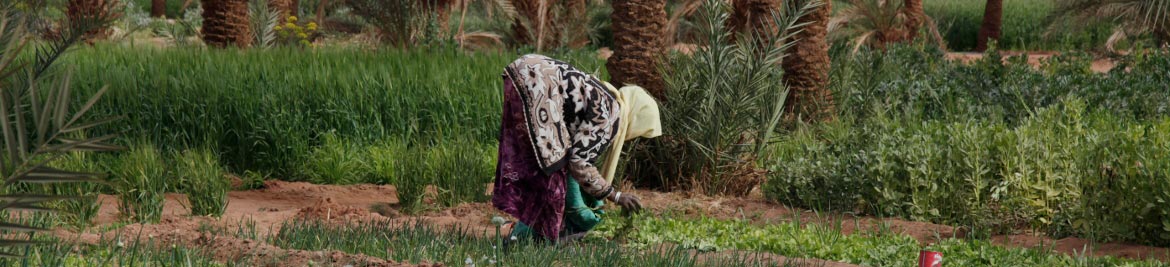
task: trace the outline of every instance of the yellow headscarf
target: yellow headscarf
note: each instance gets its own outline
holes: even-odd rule
[[[640,137],[647,138],[653,138],[662,135],[662,130],[658,105],[656,101],[642,88],[637,86],[624,86],[619,91],[606,81],[602,83],[617,97],[620,107],[621,115],[619,129],[606,155],[601,171],[604,178],[612,184],[614,176],[625,141]]]

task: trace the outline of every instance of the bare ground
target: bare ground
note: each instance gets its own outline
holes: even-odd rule
[[[469,203],[446,209],[426,212],[416,216],[399,215],[392,207],[397,201],[393,186],[362,185],[346,186],[312,184],[295,182],[268,181],[264,189],[229,192],[229,203],[225,215],[219,219],[187,216],[184,196],[176,194],[168,195],[162,222],[155,224],[133,224],[111,230],[118,221],[117,200],[111,196],[101,196],[102,205],[96,226],[82,232],[59,230],[55,234],[65,239],[91,244],[98,244],[103,237],[129,241],[146,239],[160,245],[179,245],[204,249],[220,261],[249,262],[259,266],[305,266],[310,262],[332,266],[351,264],[355,266],[414,266],[358,254],[352,254],[336,251],[308,251],[280,248],[264,242],[227,234],[215,234],[205,230],[211,228],[233,230],[245,223],[253,222],[260,236],[277,231],[282,222],[296,218],[311,218],[342,222],[382,220],[407,224],[417,220],[439,227],[460,226],[473,232],[489,233],[494,230],[489,218],[502,214],[486,203]],[[870,231],[880,227],[911,236],[927,245],[944,238],[963,236],[954,227],[895,219],[883,219],[835,214],[819,215],[808,211],[792,209],[765,201],[758,195],[741,198],[717,197],[635,190],[643,199],[650,212],[723,219],[743,219],[760,224],[793,220],[800,217],[803,222],[826,224],[836,221],[844,233],[849,234]],[[1012,235],[992,238],[995,244],[1016,247],[1042,246],[1064,253],[1082,253],[1090,242],[1082,239],[1070,238],[1055,240],[1040,236]],[[1110,243],[1096,245],[1090,254],[1099,256],[1108,255],[1126,258],[1156,258],[1170,261],[1170,249],[1144,246]],[[853,266],[845,264],[812,259],[791,259],[763,252],[758,259],[777,263],[794,262],[815,266]],[[700,253],[699,260],[720,259],[732,252]]]

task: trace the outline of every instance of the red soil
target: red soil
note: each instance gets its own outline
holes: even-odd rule
[[[488,204],[480,203],[463,204],[452,208],[427,212],[414,216],[400,216],[391,206],[397,202],[393,186],[360,185],[348,186],[322,185],[294,182],[268,181],[264,189],[230,192],[226,214],[220,219],[188,216],[184,196],[176,194],[168,195],[162,223],[154,224],[133,224],[114,230],[102,230],[118,221],[117,200],[111,196],[101,196],[102,208],[97,220],[98,226],[82,232],[59,230],[55,233],[67,240],[77,240],[83,243],[97,244],[102,236],[108,239],[114,237],[131,242],[139,237],[150,240],[159,245],[180,245],[208,250],[219,261],[243,261],[264,266],[305,266],[310,261],[320,264],[367,266],[411,266],[359,254],[349,254],[337,251],[306,251],[280,248],[264,242],[230,235],[241,224],[253,222],[259,235],[278,231],[281,223],[294,218],[311,218],[342,222],[373,220],[386,220],[405,224],[419,220],[439,227],[460,226],[473,232],[495,232],[489,218],[503,215]],[[757,195],[744,198],[715,197],[636,190],[649,211],[659,213],[668,212],[684,216],[703,216],[724,219],[742,219],[761,224],[792,220],[798,217],[804,222],[825,224],[836,221],[846,234],[869,231],[881,227],[911,236],[925,244],[936,242],[940,238],[961,237],[954,227],[893,219],[881,219],[835,214],[820,214],[793,209],[767,202]],[[1054,240],[1038,236],[1014,235],[993,238],[996,244],[1018,247],[1033,247],[1042,244],[1064,253],[1081,253],[1089,242],[1081,239]],[[1170,261],[1170,249],[1111,243],[1096,245],[1091,255],[1109,255],[1127,258],[1154,257]],[[788,259],[778,255],[764,253],[758,257],[769,262],[782,263],[791,260],[821,266],[851,266],[846,264],[804,259]],[[730,252],[700,254],[700,259],[720,258]],[[224,229],[221,234],[214,234],[209,228]]]

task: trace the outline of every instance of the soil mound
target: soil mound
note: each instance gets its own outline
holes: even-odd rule
[[[338,219],[354,219],[354,217],[364,217],[372,215],[370,211],[367,210],[339,204],[333,201],[332,198],[325,198],[320,200],[312,206],[303,208],[299,210],[296,216],[297,219],[312,220],[326,220],[326,221]]]

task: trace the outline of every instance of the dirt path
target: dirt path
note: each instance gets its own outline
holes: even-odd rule
[[[958,61],[965,63],[969,63],[983,58],[983,54],[976,52],[948,52],[946,55],[947,60]],[[1044,61],[1059,53],[1044,51],[1032,51],[1026,52],[1028,58],[1027,62],[1034,67],[1040,67]],[[1093,72],[1100,73],[1105,73],[1113,69],[1118,64],[1114,61],[1109,59],[1094,59],[1090,67]],[[1005,62],[1007,61],[1007,57],[1022,56],[1025,52],[1015,51],[1004,51],[1000,52],[1005,56]]]
[[[410,266],[358,254],[348,254],[336,251],[305,251],[280,248],[266,243],[227,234],[211,234],[205,229],[216,228],[230,232],[247,223],[253,222],[259,236],[278,231],[281,223],[294,218],[309,218],[339,221],[388,220],[405,224],[420,220],[438,227],[461,226],[473,232],[494,232],[489,218],[502,214],[486,203],[469,203],[442,210],[426,212],[417,216],[402,216],[387,205],[397,202],[393,186],[359,185],[352,186],[318,185],[294,182],[268,181],[264,189],[230,192],[226,214],[220,219],[187,216],[184,197],[176,194],[168,195],[162,223],[146,225],[134,224],[108,231],[118,220],[116,199],[111,196],[101,196],[102,206],[97,220],[98,226],[81,233],[62,231],[56,233],[63,238],[94,244],[102,237],[118,236],[123,240],[135,240],[137,235],[163,245],[170,244],[207,248],[218,261],[247,261],[263,266],[302,266],[309,261],[341,265],[350,264],[357,266]],[[759,196],[736,198],[693,196],[681,193],[667,193],[637,190],[650,212],[675,214],[682,216],[703,216],[721,219],[744,219],[760,224],[794,220],[800,211],[800,221],[818,223],[840,222],[841,230],[847,234],[869,231],[881,227],[911,236],[925,244],[936,242],[939,238],[962,237],[953,227],[920,222],[839,215],[822,215],[768,203]],[[1038,236],[1014,235],[993,238],[996,244],[1019,247],[1033,247],[1042,244],[1064,253],[1081,253],[1088,241],[1080,239],[1054,240]],[[1135,258],[1154,257],[1170,261],[1170,249],[1112,243],[1098,244],[1091,254]],[[780,264],[792,260],[810,262],[817,266],[851,266],[817,260],[789,259],[778,255],[763,253],[760,258]],[[700,258],[718,257],[719,253],[708,255],[704,253]]]

